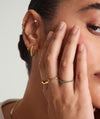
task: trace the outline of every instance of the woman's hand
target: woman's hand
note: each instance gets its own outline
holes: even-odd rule
[[[58,80],[53,80],[49,81],[48,85],[43,85],[43,92],[48,102],[48,110],[49,118],[52,119],[94,119],[94,116],[92,102],[88,86],[87,66],[87,62],[86,51],[85,46],[81,44],[79,45],[78,46],[78,42],[80,34],[80,29],[74,26],[70,32],[64,48],[63,53],[61,57],[60,63],[57,62],[59,62],[58,59],[62,45],[65,34],[67,30],[66,25],[64,22],[61,22],[59,26],[57,27],[55,32],[49,32],[49,34],[42,50],[41,55],[41,59],[39,64],[41,77],[42,81],[47,80],[50,78],[56,77],[57,75],[58,79]],[[63,83],[59,82],[59,80],[66,81],[67,81],[74,80],[75,81],[67,83]],[[74,68],[74,63],[75,55],[76,54],[76,65]],[[77,45],[78,47],[78,52],[77,49]],[[77,55],[76,52],[76,50],[77,51]],[[75,76],[75,80],[74,78]]]

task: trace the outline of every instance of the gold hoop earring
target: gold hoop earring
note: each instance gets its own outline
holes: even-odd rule
[[[33,44],[30,50],[30,54],[32,58],[35,54],[35,51],[33,51]]]

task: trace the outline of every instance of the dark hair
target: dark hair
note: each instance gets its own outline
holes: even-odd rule
[[[56,11],[56,9],[58,5],[61,0],[31,0],[30,5],[29,3],[28,11],[29,9],[33,9],[45,20],[52,20],[54,18]],[[26,62],[26,65],[28,69],[28,74],[30,74],[31,67],[32,59],[29,52],[26,47],[23,40],[23,35],[20,35],[20,40],[18,44],[18,48],[19,48],[21,58]]]

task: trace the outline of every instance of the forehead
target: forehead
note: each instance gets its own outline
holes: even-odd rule
[[[77,5],[81,4],[90,3],[100,2],[100,0],[62,0],[62,2],[71,3],[77,3]]]
[[[80,13],[85,13],[86,13],[91,10],[96,10],[94,11],[99,12],[100,15],[100,0],[62,0],[62,1],[59,5],[57,10],[57,14],[60,14],[58,13],[62,14],[63,12],[63,15],[66,15],[64,16],[74,14],[75,16],[75,14],[80,12],[77,11],[84,11]]]
[[[96,21],[100,20],[97,18],[99,17],[100,19],[100,0],[62,0],[62,1],[59,5],[57,9],[56,17],[54,18],[54,22],[57,23],[62,20],[68,22],[70,24],[74,24],[74,23],[78,24],[83,21],[86,21],[88,18]],[[93,5],[97,4],[97,6],[92,6],[92,7],[88,5],[92,5],[95,4]],[[86,8],[86,9],[81,12],[80,10],[84,8]],[[89,9],[87,9],[88,6]]]
[[[77,9],[82,7],[86,7],[86,6],[91,4],[100,3],[100,0],[62,0],[61,6],[62,5],[64,7],[73,9]]]

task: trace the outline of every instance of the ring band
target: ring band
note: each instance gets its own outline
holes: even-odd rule
[[[73,82],[75,80],[65,81],[59,79],[59,82],[62,83],[66,83]]]
[[[44,85],[45,85],[49,83],[49,81],[58,79],[58,77],[53,77],[55,78],[50,78],[47,80],[40,82]]]

